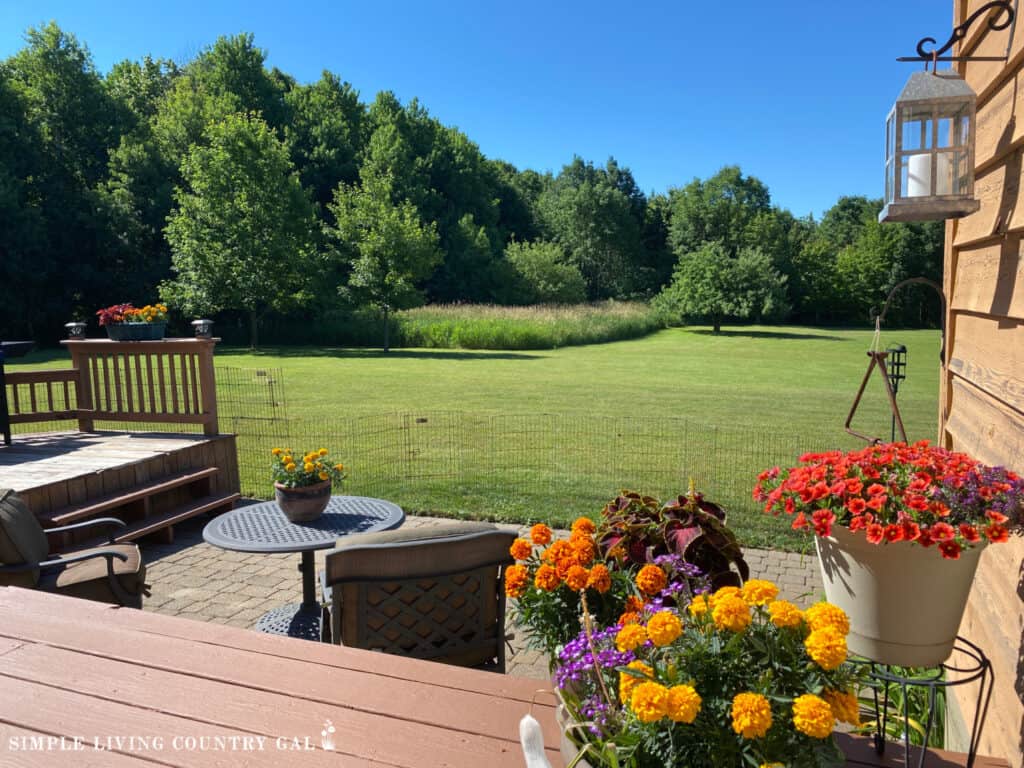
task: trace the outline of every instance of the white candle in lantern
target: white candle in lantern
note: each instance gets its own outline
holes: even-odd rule
[[[935,195],[953,195],[953,153],[939,153],[935,156],[937,169],[936,187],[933,194],[931,187],[932,154],[919,154],[911,155],[908,160],[908,181],[905,197],[919,197]]]

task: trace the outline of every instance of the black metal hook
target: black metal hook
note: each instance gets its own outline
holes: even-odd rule
[[[945,365],[945,321],[947,309],[947,299],[941,285],[930,279],[923,277],[915,277],[901,281],[892,288],[880,313],[873,306],[869,313],[872,320],[880,324],[884,321],[886,314],[897,291],[910,284],[920,284],[930,286],[938,295],[941,303],[940,322],[941,341],[940,348],[940,361]]]
[[[1015,17],[1015,13],[1012,3],[1007,0],[992,0],[979,8],[960,25],[955,27],[949,39],[941,48],[929,50],[925,49],[928,44],[935,46],[938,41],[932,37],[925,37],[918,42],[916,47],[917,57],[900,57],[897,61],[924,61],[928,62],[966,60],[1005,60],[1005,57],[953,57],[939,58],[955,44],[966,37],[968,31],[975,21],[993,10],[1000,11],[987,20],[989,30],[997,31],[1005,29],[1011,25]]]

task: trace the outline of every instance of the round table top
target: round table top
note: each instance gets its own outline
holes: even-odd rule
[[[403,510],[394,503],[380,499],[356,496],[332,496],[324,513],[315,520],[303,523],[294,523],[288,520],[275,502],[271,501],[241,507],[217,516],[204,527],[203,538],[207,543],[228,550],[258,553],[300,552],[334,547],[338,538],[351,534],[388,530],[399,527],[406,519]]]

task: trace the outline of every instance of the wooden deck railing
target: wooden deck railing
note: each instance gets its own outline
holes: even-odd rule
[[[157,341],[118,342],[107,340],[67,340],[63,342],[71,354],[72,369],[9,372],[5,375],[11,424],[77,419],[82,432],[93,432],[95,420],[179,424],[201,424],[206,435],[218,434],[218,427],[213,352],[217,339],[182,338]]]

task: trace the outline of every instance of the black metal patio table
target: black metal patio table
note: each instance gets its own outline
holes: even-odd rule
[[[316,591],[315,550],[334,548],[338,538],[348,535],[395,529],[405,521],[404,511],[397,505],[383,499],[355,496],[332,496],[323,515],[315,520],[303,523],[294,523],[288,520],[275,502],[267,502],[241,507],[218,516],[207,524],[203,532],[204,540],[211,545],[228,550],[253,553],[275,553],[300,552],[303,593],[303,601],[278,607],[264,614],[256,623],[256,630],[315,640],[320,640],[321,610]]]

